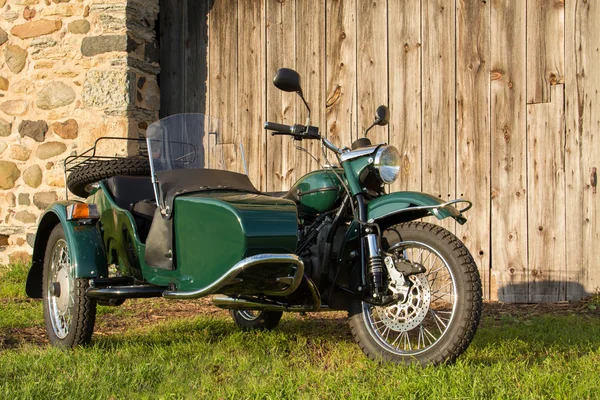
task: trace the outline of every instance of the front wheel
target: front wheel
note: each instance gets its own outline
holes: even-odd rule
[[[52,231],[49,237],[45,254],[43,270],[43,282],[42,287],[45,324],[50,343],[58,347],[70,348],[89,343],[93,332],[96,313],[96,302],[85,294],[89,285],[87,280],[75,278],[73,268],[63,227],[59,223]]]
[[[482,310],[482,291],[481,282],[475,262],[464,244],[455,236],[443,228],[432,224],[419,222],[407,222],[390,228],[384,232],[382,243],[388,276],[388,290],[399,297],[399,302],[385,306],[375,306],[359,301],[353,302],[349,315],[350,328],[356,341],[368,358],[407,364],[435,365],[452,362],[467,349],[476,331]],[[397,270],[397,265],[406,265],[406,262],[425,268],[425,272],[405,276]]]

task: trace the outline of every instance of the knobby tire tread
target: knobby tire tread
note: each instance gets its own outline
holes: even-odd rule
[[[134,157],[120,158],[109,160],[100,160],[91,162],[77,167],[71,172],[67,178],[66,184],[69,190],[77,196],[86,198],[89,194],[85,187],[91,184],[110,177],[119,175],[136,176],[149,176],[151,173],[149,159],[139,156],[132,156]]]
[[[462,320],[457,322],[459,329],[455,337],[461,340],[457,343],[446,347],[446,349],[420,361],[422,365],[452,364],[467,348],[475,335],[481,316],[482,306],[482,288],[476,264],[469,251],[455,235],[441,227],[430,223],[412,221],[399,224],[392,228],[396,228],[401,232],[408,229],[418,230],[429,232],[443,241],[459,261],[460,272],[464,276],[465,296],[464,300],[472,306],[465,314]],[[356,307],[362,303],[357,301],[349,314],[349,323],[353,337],[363,352],[372,360],[411,363],[415,362],[408,356],[398,356],[390,354],[378,354],[371,351],[370,346],[362,337],[368,334],[362,324],[362,306]]]

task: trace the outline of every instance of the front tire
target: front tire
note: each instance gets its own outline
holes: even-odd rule
[[[257,330],[272,330],[278,325],[282,317],[283,312],[279,311],[264,311],[242,310],[230,310],[230,314],[238,327],[244,331]]]
[[[400,260],[407,260],[425,267],[425,272],[408,276],[408,286],[397,284],[390,275],[390,290],[401,292],[404,300],[388,306],[375,306],[359,301],[353,302],[349,314],[349,322],[354,338],[366,355],[372,359],[408,364],[435,365],[454,362],[467,348],[476,332],[482,309],[482,286],[477,267],[469,251],[457,237],[443,228],[432,224],[419,222],[410,222],[396,225],[383,233],[382,248]]]
[[[62,225],[58,224],[52,231],[48,240],[44,259],[42,289],[45,325],[50,343],[55,346],[65,348],[71,348],[89,343],[94,329],[96,310],[96,301],[85,295],[89,284],[87,280],[74,278],[74,271],[69,252],[69,248]]]

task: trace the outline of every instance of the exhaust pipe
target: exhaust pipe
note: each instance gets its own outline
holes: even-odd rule
[[[306,312],[317,311],[313,305],[288,305],[277,303],[256,301],[240,298],[235,298],[221,295],[213,296],[213,304],[218,307],[225,309],[244,310],[276,311],[289,312]]]

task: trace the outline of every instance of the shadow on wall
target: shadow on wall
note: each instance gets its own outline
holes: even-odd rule
[[[208,51],[208,18],[215,1],[181,0],[160,0],[160,11],[156,30],[160,49],[160,69],[159,82],[161,95],[160,100],[160,118],[186,112],[204,113],[208,112],[208,89],[207,85],[209,56]]]
[[[127,34],[126,43],[127,56],[126,61],[126,80],[127,92],[125,96],[128,104],[125,110],[115,111],[115,113],[123,112],[127,120],[127,138],[144,138],[148,125],[158,119],[160,107],[160,92],[157,78],[160,71],[159,58],[159,50],[156,29],[159,11],[159,0],[127,0],[125,13]],[[140,149],[138,142],[130,142],[127,151],[129,155],[138,154]]]
[[[539,281],[534,281],[510,284],[497,288],[497,300],[508,303],[550,303],[554,302],[580,300],[594,294],[587,292],[583,286],[576,282],[570,282],[551,280],[543,280]]]

